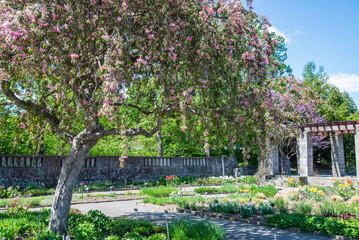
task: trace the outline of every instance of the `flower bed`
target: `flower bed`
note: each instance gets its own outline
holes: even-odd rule
[[[84,215],[77,213],[70,213],[68,230],[72,239],[82,240],[95,240],[99,239],[110,240],[130,239],[145,240],[154,240],[167,239],[165,226],[157,226],[150,222],[142,220],[133,220],[125,218],[117,219],[112,219],[97,211],[90,211]],[[44,209],[40,212],[19,211],[14,213],[6,212],[0,213],[0,238],[13,239],[17,237],[25,237],[28,239],[38,239],[43,240],[48,239],[59,240],[63,237],[47,230],[50,210]],[[169,232],[172,239],[189,239],[218,240],[224,239],[225,231],[218,225],[206,221],[196,222],[198,221],[181,220],[170,223]]]

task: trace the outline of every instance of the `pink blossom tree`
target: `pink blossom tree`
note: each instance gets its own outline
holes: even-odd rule
[[[229,148],[243,137],[243,132],[250,132],[259,146],[264,146],[265,138],[272,127],[281,121],[271,103],[270,84],[279,64],[273,56],[278,42],[267,32],[268,22],[254,13],[250,3],[244,7],[240,1],[154,0],[92,0],[88,1],[54,0],[0,0],[0,75],[1,107],[16,112],[21,122],[19,126],[36,137],[44,129],[55,133],[72,146],[60,174],[52,206],[49,228],[56,232],[64,233],[68,220],[73,189],[85,159],[89,152],[101,138],[112,135],[122,135],[124,148],[128,144],[125,137],[139,135],[150,137],[158,131],[161,119],[171,112],[179,114],[183,121],[182,129],[187,129],[186,121],[193,113],[199,117],[197,122],[205,128],[204,139],[210,132],[219,137],[228,132]],[[154,120],[149,124],[142,124],[144,119]]]

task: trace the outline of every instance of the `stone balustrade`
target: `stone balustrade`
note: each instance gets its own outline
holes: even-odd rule
[[[101,181],[120,182],[133,180],[136,181],[156,181],[162,176],[176,175],[177,176],[193,176],[198,177],[221,176],[223,173],[221,157],[135,157],[129,156],[125,161],[125,165],[122,169],[120,166],[119,157],[115,156],[89,156],[84,162],[83,168],[79,177],[79,182],[94,182]],[[0,155],[0,185],[8,186],[13,185],[27,186],[32,183],[46,187],[52,187],[56,185],[60,172],[62,166],[66,160],[66,156],[51,156],[29,155]],[[233,175],[233,169],[237,167],[237,161],[235,157],[224,157],[224,169],[225,175]]]

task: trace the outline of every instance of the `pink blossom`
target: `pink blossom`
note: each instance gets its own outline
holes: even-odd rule
[[[70,53],[70,57],[73,58],[78,58],[79,56],[79,55],[74,53]]]

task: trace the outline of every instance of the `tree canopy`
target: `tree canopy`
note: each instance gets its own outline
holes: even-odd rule
[[[328,76],[324,71],[324,67],[320,66],[318,70],[314,62],[310,62],[305,65],[303,72],[303,81],[305,85],[310,87],[321,100],[319,108],[320,108],[320,113],[324,116],[327,121],[335,121],[358,120],[359,118],[359,113],[356,104],[347,92],[342,92],[335,86],[328,83]]]
[[[124,142],[123,147],[127,146],[126,137],[141,135],[150,137],[158,131],[161,120],[175,113],[182,120],[181,129],[186,130],[198,126],[203,132],[203,142],[207,145],[209,136],[223,136],[229,149],[249,134],[259,147],[257,154],[264,155],[266,139],[276,137],[270,132],[290,114],[276,107],[272,85],[280,64],[275,54],[279,42],[268,31],[269,23],[254,12],[249,2],[246,7],[240,1],[146,0],[126,0],[122,1],[106,0],[75,1],[65,0],[0,0],[0,72],[1,110],[12,112],[19,122],[19,127],[35,138],[44,130],[52,131],[71,146],[66,161],[62,168],[54,198],[50,221],[50,230],[65,232],[62,222],[67,222],[73,188],[85,158],[98,141],[106,136],[119,135]],[[190,121],[194,114],[197,121]]]

